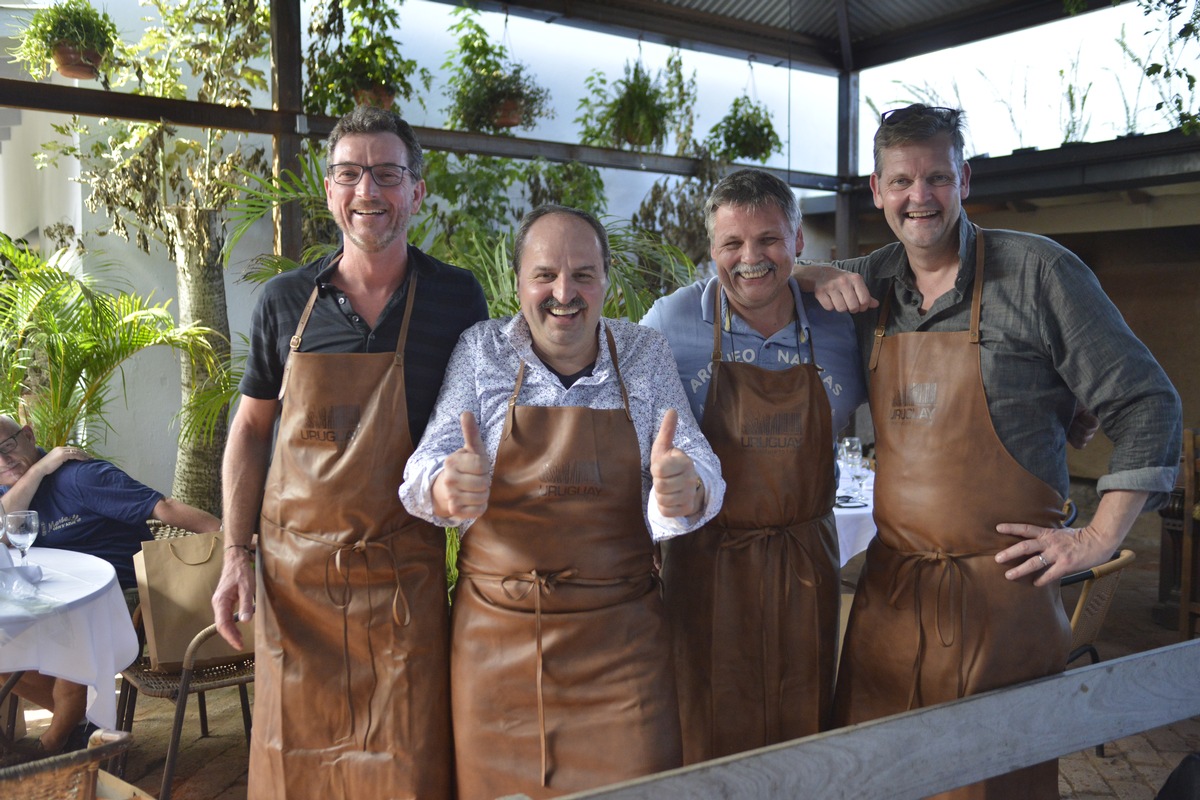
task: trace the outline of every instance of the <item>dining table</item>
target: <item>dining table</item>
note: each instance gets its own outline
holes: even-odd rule
[[[27,551],[28,564],[40,567],[41,579],[31,585],[7,583],[7,590],[0,594],[0,673],[15,675],[32,670],[87,686],[86,718],[101,728],[116,728],[115,676],[138,656],[138,641],[115,571],[108,562],[87,554],[35,546]],[[0,688],[0,708],[14,684],[15,678]]]
[[[856,497],[852,486],[844,484],[838,488],[834,511],[838,535],[841,566],[845,566],[852,558],[865,550],[876,532],[873,516],[873,480],[864,486],[861,494]]]

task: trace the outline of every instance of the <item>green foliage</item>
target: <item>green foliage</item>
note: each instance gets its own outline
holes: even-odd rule
[[[91,65],[101,72],[107,72],[118,35],[115,24],[107,13],[98,11],[85,0],[64,0],[53,5],[35,11],[24,29],[17,34],[19,45],[11,53],[14,63],[21,63],[36,81],[49,75],[55,45],[63,42],[75,45],[87,59],[89,51],[99,55],[96,63]]]
[[[1151,45],[1150,51],[1145,57],[1134,53],[1124,40],[1124,31],[1118,42],[1125,56],[1143,71],[1159,94],[1160,100],[1155,107],[1172,127],[1178,127],[1186,134],[1200,134],[1200,114],[1196,109],[1196,75],[1191,71],[1196,56],[1187,52],[1190,46],[1200,40],[1200,3],[1195,0],[1137,0],[1137,4],[1147,18],[1158,17],[1157,27],[1147,32],[1160,34],[1159,41]],[[1064,12],[1070,16],[1087,10],[1086,0],[1063,0]],[[1111,0],[1114,7],[1120,0]]]
[[[679,249],[666,243],[658,236],[615,218],[607,218],[605,222],[609,235],[612,263],[609,274],[610,285],[602,313],[608,317],[640,320],[659,296],[693,280],[693,265]],[[430,249],[438,258],[470,270],[480,282],[488,302],[490,316],[495,318],[513,315],[520,309],[516,275],[511,264],[511,231],[492,236],[483,232],[472,231],[458,238],[453,247],[449,247],[446,239],[435,237],[435,246]]]
[[[404,0],[315,0],[309,29],[310,39],[305,60],[307,78],[303,104],[307,113],[341,116],[354,109],[356,92],[377,87],[406,101],[414,99],[414,82],[428,92],[433,76],[413,60],[404,58],[399,41],[391,33],[400,27],[399,8]],[[417,102],[424,108],[423,96],[417,95]]]
[[[699,165],[695,174],[684,177],[664,176],[654,183],[633,217],[633,224],[642,229],[654,232],[664,240],[678,246],[691,262],[700,263],[708,259],[710,247],[704,219],[704,204],[724,174],[726,163],[710,154],[702,147],[697,155]],[[673,289],[669,280],[663,280],[661,286],[664,295]]]
[[[530,130],[540,118],[554,117],[548,89],[540,86],[528,72],[527,65],[511,60],[504,45],[492,42],[476,18],[476,11],[461,6],[454,12],[460,17],[449,30],[457,35],[457,48],[448,53],[443,69],[448,73],[447,94],[452,102],[448,109],[448,127],[478,132],[503,133],[510,126],[498,124],[498,113],[503,103],[515,104],[519,111],[519,127]]]
[[[1145,59],[1132,58],[1133,62],[1142,69],[1161,98],[1154,108],[1174,127],[1179,127],[1187,134],[1200,134],[1200,115],[1197,111],[1196,75],[1190,70],[1196,59],[1193,46],[1200,41],[1200,4],[1193,0],[1137,0],[1147,18],[1153,15],[1159,16],[1158,27],[1151,32],[1160,34],[1160,45],[1153,46]]]
[[[734,100],[729,111],[724,118],[713,127],[706,141],[709,150],[716,156],[730,162],[741,160],[764,162],[774,153],[782,153],[782,143],[774,127],[770,112],[765,104],[752,99],[747,95],[742,95]]]
[[[610,86],[604,74],[595,70],[584,80],[589,94],[580,100],[578,108],[582,113],[574,120],[582,126],[581,143],[593,146],[662,152],[668,133],[682,121],[686,139],[690,138],[691,110],[694,105],[687,97],[688,82],[682,80],[682,68],[677,68],[676,79],[664,87],[662,70],[652,76],[640,60],[625,64],[623,77]],[[691,87],[694,91],[694,78]]]
[[[110,377],[123,376],[123,365],[138,353],[152,346],[168,346],[196,360],[209,360],[214,356],[206,338],[213,331],[196,325],[176,325],[165,303],[156,303],[132,292],[103,292],[89,279],[75,277],[60,266],[69,252],[60,249],[48,261],[0,233],[0,376],[0,412],[16,417],[20,415],[34,425],[41,445],[48,448],[87,438],[87,431],[97,425],[107,427],[104,412],[112,393]]]
[[[1071,65],[1070,70],[1060,69],[1058,74],[1063,87],[1063,92],[1060,104],[1060,122],[1064,144],[1084,141],[1090,126],[1090,120],[1086,111],[1086,103],[1092,84],[1083,85],[1079,81],[1079,55],[1077,54]]]
[[[235,194],[229,182],[245,172],[260,173],[267,168],[262,148],[246,146],[244,136],[210,128],[188,137],[168,123],[136,123],[104,118],[94,131],[74,116],[68,124],[52,126],[63,139],[43,145],[40,163],[54,163],[59,156],[78,157],[81,162],[80,181],[91,189],[86,201],[89,211],[106,213],[112,223],[111,232],[131,240],[148,253],[152,239],[173,251],[177,239],[170,209],[175,206],[223,209]],[[257,65],[269,55],[269,26],[265,9],[252,0],[144,0],[158,10],[162,24],[149,26],[137,46],[121,47],[120,66],[113,85],[131,87],[131,93],[186,100],[189,85],[195,86],[196,101],[250,107],[253,91],[268,89],[267,77]]]
[[[553,203],[580,208],[595,214],[602,214],[606,203],[602,178],[595,168],[577,163],[555,163],[540,159],[525,161],[470,154],[458,155],[441,152],[429,152],[426,159],[425,177],[429,193],[425,202],[424,225],[410,234],[410,239],[429,248],[443,247],[452,252],[467,246],[471,237],[494,238],[517,224],[528,209],[544,203]],[[436,232],[436,236],[426,235],[421,231]]]

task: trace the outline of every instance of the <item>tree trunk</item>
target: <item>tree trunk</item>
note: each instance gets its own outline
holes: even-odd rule
[[[215,331],[210,340],[217,362],[227,363],[230,351],[230,335],[221,251],[224,243],[224,218],[220,212],[210,209],[196,209],[189,206],[171,206],[164,214],[174,236],[180,324],[197,323]],[[227,432],[226,414],[222,413],[209,439],[180,440],[172,490],[174,498],[221,517],[221,463]],[[185,405],[194,392],[209,385],[213,378],[205,365],[184,357],[181,361],[181,396]]]

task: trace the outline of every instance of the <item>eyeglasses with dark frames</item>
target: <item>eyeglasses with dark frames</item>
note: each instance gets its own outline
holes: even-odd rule
[[[959,110],[945,107],[931,107],[918,104],[912,106],[886,111],[880,117],[882,125],[894,125],[913,117],[930,116],[950,124],[956,122],[961,113]]]
[[[9,455],[17,448],[18,444],[16,440],[24,431],[24,426],[13,434],[0,442],[0,455]]]
[[[391,187],[401,184],[407,174],[412,174],[416,179],[416,173],[411,169],[402,165],[390,164],[363,165],[347,162],[328,165],[327,173],[336,184],[350,186],[357,185],[362,178],[364,173],[369,173],[376,184],[381,187]]]

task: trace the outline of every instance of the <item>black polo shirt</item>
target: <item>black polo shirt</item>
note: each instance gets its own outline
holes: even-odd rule
[[[388,302],[372,330],[351,307],[344,293],[329,283],[334,269],[334,254],[272,278],[266,285],[251,317],[250,348],[239,390],[244,395],[258,399],[277,399],[291,340],[314,285],[319,286],[319,295],[302,338],[301,352],[334,353],[373,353],[394,351],[398,342],[410,281],[407,277]],[[409,277],[416,271],[419,281],[405,352],[404,372],[410,430],[415,444],[421,439],[441,386],[446,365],[462,331],[489,316],[481,287],[469,271],[437,261],[410,244],[407,251]]]

